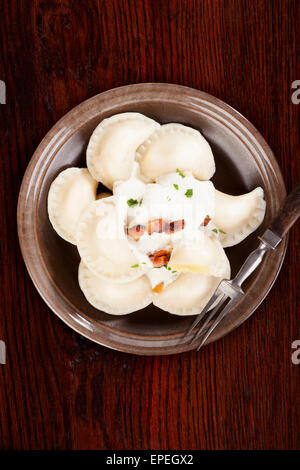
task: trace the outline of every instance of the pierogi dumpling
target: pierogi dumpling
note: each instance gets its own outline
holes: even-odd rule
[[[104,192],[97,194],[96,199],[98,200],[103,199],[109,197],[113,196],[112,195],[111,193],[107,192]]]
[[[222,246],[215,236],[209,236],[204,232],[199,240],[192,240],[184,243],[175,248],[172,253],[168,264],[172,270],[179,272],[201,273],[210,276],[223,277],[228,271],[229,261]]]
[[[246,194],[239,196],[232,196],[215,190],[215,214],[213,218],[213,222],[221,231],[219,235],[223,247],[227,247],[235,245],[239,243],[247,237],[251,233],[256,230],[263,220],[265,215],[266,203],[264,199],[263,200],[264,194],[262,187],[257,187],[256,189]]]
[[[203,309],[212,296],[218,285],[223,278],[230,279],[230,267],[228,263],[227,268],[227,272],[221,277],[208,276],[203,274],[185,273],[181,274],[178,278],[159,293],[154,295],[153,300],[154,305],[170,313],[178,315],[192,315],[199,314]]]
[[[151,135],[160,125],[153,120],[139,113],[122,113],[103,120],[95,129],[90,139],[87,149],[87,165],[89,170],[95,179],[111,189],[115,181],[126,180],[130,177],[135,157],[135,152],[139,145]]]
[[[213,175],[215,171],[215,164],[213,155],[210,146],[200,132],[194,129],[180,124],[172,123],[163,125],[148,138],[137,150],[137,157],[139,161],[142,175],[149,181],[153,181],[162,175],[174,172],[178,169],[184,172],[192,172],[193,176],[201,180],[209,180]]]
[[[101,279],[95,275],[81,262],[79,266],[79,272],[78,277],[80,287],[89,303],[96,308],[109,314],[118,315],[128,314],[144,308],[152,302],[153,293],[149,281],[145,275],[139,278],[122,284],[107,280]]]
[[[122,222],[118,218],[113,196],[92,202],[83,214],[78,224],[77,231],[77,245],[80,256],[87,267],[97,276],[103,279],[112,280],[119,282],[124,282],[135,279],[142,275],[142,269],[137,265],[138,261],[130,249],[129,243],[124,233],[124,228]]]
[[[64,239],[72,244],[76,244],[76,230],[79,219],[82,213],[91,202],[95,200],[96,196],[96,190],[98,183],[92,177],[86,168],[68,168],[60,173],[52,183],[48,195],[48,211],[50,222],[57,233]]]

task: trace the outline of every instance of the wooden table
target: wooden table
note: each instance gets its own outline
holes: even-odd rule
[[[300,78],[296,54],[299,25],[298,0],[96,0],[80,1],[4,0],[1,4],[1,78],[6,84],[6,105],[1,104],[0,239],[1,264],[0,293],[0,337],[7,345],[7,365],[0,365],[0,449],[295,449],[300,447],[299,365],[292,364],[292,341],[300,340],[299,321],[299,226],[293,229],[284,265],[272,291],[250,320],[227,337],[201,351],[168,357],[139,357],[116,352],[96,345],[71,330],[52,313],[35,290],[22,261],[16,233],[16,208],[18,193],[23,174],[34,150],[44,135],[61,116],[85,99],[110,88],[137,82],[172,82],[200,89],[216,96],[236,108],[256,126],[271,146],[281,167],[288,191],[299,181],[299,106],[291,102],[292,82]]]

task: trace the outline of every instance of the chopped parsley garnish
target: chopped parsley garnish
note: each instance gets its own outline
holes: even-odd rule
[[[179,188],[178,184],[173,184],[173,185],[177,191]]]
[[[148,264],[146,262],[142,262],[141,264]]]
[[[143,197],[139,202],[139,206],[141,206],[143,199]]]
[[[218,230],[216,228],[211,230],[216,233],[217,234],[218,234]]]
[[[173,273],[177,273],[177,271],[175,270],[173,271],[171,272]]]
[[[209,215],[205,215],[207,216],[205,217],[210,219],[210,216]]]
[[[135,268],[139,267],[139,264],[137,264],[133,265],[130,267]]]
[[[163,265],[163,267],[164,267],[168,270],[170,271],[171,270],[171,266],[170,268],[167,264]]]
[[[193,196],[193,189],[187,189],[186,194],[185,192],[185,196],[189,198]]]
[[[128,200],[127,199],[127,203],[129,207],[133,207],[138,204],[138,201],[136,199],[132,199],[132,198]]]
[[[220,229],[219,228],[219,232],[223,234],[226,234],[226,232]]]
[[[177,168],[176,170],[176,174],[177,173],[183,178],[186,176]]]

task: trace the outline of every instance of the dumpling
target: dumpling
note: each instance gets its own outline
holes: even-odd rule
[[[209,236],[203,232],[202,237],[198,240],[194,240],[188,241],[173,249],[168,265],[171,269],[180,272],[202,273],[211,276],[221,277],[228,271],[230,264],[225,252],[218,239],[214,236]]]
[[[124,282],[135,279],[142,275],[142,269],[138,264],[137,259],[132,252],[128,241],[125,235],[123,224],[118,221],[118,216],[113,196],[98,200],[90,204],[80,219],[77,229],[77,245],[79,253],[83,261],[90,270],[97,276],[103,279],[112,280],[119,282]]]
[[[214,277],[203,274],[183,273],[177,279],[158,294],[154,294],[153,301],[154,305],[170,313],[178,315],[192,315],[199,314],[203,309],[212,296],[218,285],[224,277],[225,278],[230,279],[230,266],[227,264],[227,270],[222,277]]]
[[[178,169],[182,172],[192,172],[193,176],[201,180],[209,180],[213,175],[215,171],[215,164],[213,155],[210,147],[208,143],[199,131],[183,125],[174,123],[170,123],[162,126],[149,137],[137,150],[137,158],[139,162],[142,175],[149,181],[153,181],[161,175],[174,172]]]
[[[50,222],[57,233],[64,239],[72,244],[76,244],[76,230],[79,219],[82,213],[91,202],[95,200],[96,196],[96,191],[98,183],[92,177],[86,168],[68,168],[60,173],[52,183],[49,190],[48,197],[48,211]]]
[[[101,279],[96,276],[81,262],[79,266],[79,272],[78,277],[80,287],[89,303],[98,309],[109,314],[120,315],[128,314],[144,308],[150,304],[153,296],[151,287],[149,281],[146,276],[141,276],[140,278],[121,284],[108,280]]]
[[[215,214],[213,218],[213,223],[221,230],[219,236],[221,242],[223,247],[227,247],[235,245],[239,243],[247,237],[251,233],[257,229],[262,222],[265,215],[266,203],[264,199],[264,193],[262,187],[258,187],[245,195],[235,196],[228,195],[217,190],[215,190]]]
[[[104,198],[111,197],[112,195],[111,193],[107,192],[103,192],[98,194],[97,193],[96,199],[99,200]]]
[[[87,165],[89,170],[95,179],[112,190],[114,181],[127,180],[130,176],[135,158],[135,152],[139,145],[151,135],[160,125],[153,120],[139,113],[122,113],[103,120],[95,129],[90,139],[87,149]]]

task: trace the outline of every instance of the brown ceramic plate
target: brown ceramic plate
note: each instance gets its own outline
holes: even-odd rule
[[[267,205],[266,216],[261,228],[238,245],[226,250],[231,263],[233,277],[251,250],[257,246],[257,236],[261,234],[279,210],[286,193],[281,173],[271,150],[259,132],[239,113],[223,102],[208,94],[179,85],[150,83],[126,86],[104,92],[84,102],[65,115],[48,133],[35,152],[26,171],[19,194],[18,213],[18,229],[21,248],[28,271],[38,291],[47,304],[62,320],[79,333],[98,343],[117,350],[138,354],[154,355],[178,353],[192,349],[187,341],[181,341],[183,334],[193,317],[182,317],[171,315],[151,305],[142,310],[126,316],[111,316],[95,309],[87,302],[78,285],[77,276],[79,257],[76,247],[66,242],[57,235],[50,224],[47,213],[47,197],[50,184],[60,171],[71,166],[86,166],[85,152],[90,135],[99,122],[113,114],[130,111],[143,113],[161,123],[178,122],[199,129],[211,145],[215,157],[217,169],[213,181],[219,190],[236,195],[249,191],[259,185],[264,188]],[[277,276],[284,258],[287,243],[286,239],[276,251],[266,255],[262,263],[245,285],[246,295],[234,308],[209,338],[209,342],[217,340],[238,326],[250,316],[266,296]]]

